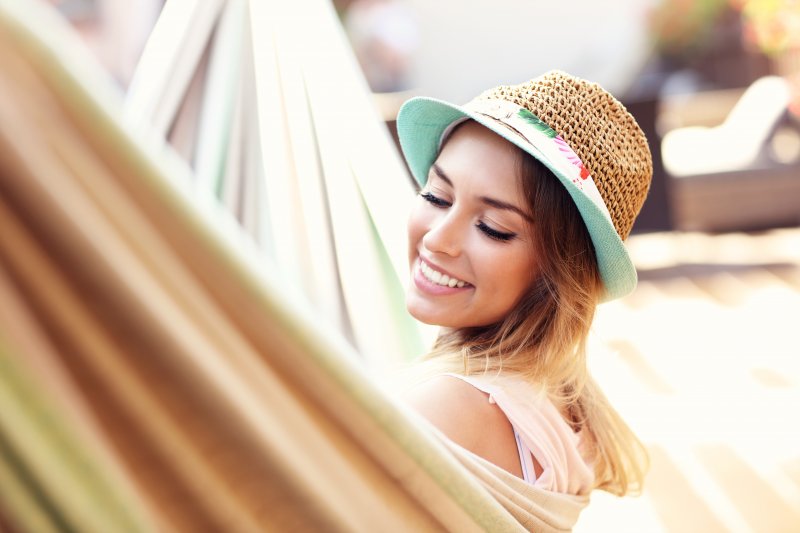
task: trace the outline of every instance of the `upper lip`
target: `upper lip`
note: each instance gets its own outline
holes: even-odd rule
[[[463,281],[467,283],[462,277],[455,275],[437,265],[436,264],[420,255],[419,257],[420,261],[425,263],[431,268],[451,278],[454,278],[458,280]]]

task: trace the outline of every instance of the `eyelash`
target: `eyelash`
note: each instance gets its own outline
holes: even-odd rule
[[[479,221],[475,226],[489,238],[502,242],[507,242],[516,237],[516,233],[508,233],[497,231],[486,224],[482,221]],[[438,208],[443,208],[450,207],[450,203],[435,196],[429,192],[421,192],[420,196],[426,201]]]
[[[442,199],[435,196],[429,192],[421,192],[420,195],[426,201],[437,207],[450,207],[451,204]]]

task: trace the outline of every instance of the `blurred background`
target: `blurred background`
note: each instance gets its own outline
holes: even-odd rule
[[[651,192],[628,243],[640,275],[639,289],[624,300],[600,306],[590,361],[598,380],[648,446],[653,464],[643,498],[618,499],[597,493],[575,531],[669,531],[800,532],[800,248],[800,2],[788,0],[613,0],[606,2],[532,2],[528,0],[437,1],[405,0],[334,0],[334,5],[390,133],[400,104],[411,95],[424,94],[462,103],[493,85],[522,82],[554,67],[601,83],[623,101],[645,131],[655,160]],[[51,2],[75,25],[124,90],[127,86],[146,40],[163,4],[160,0],[66,0]]]

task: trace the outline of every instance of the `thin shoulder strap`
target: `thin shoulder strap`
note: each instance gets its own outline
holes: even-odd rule
[[[490,403],[496,403],[493,397],[494,387],[479,380],[466,376],[455,373],[448,372],[441,375],[451,376],[466,382],[485,393],[489,394],[489,399]]]
[[[520,436],[519,432],[514,423],[509,420],[512,427],[517,446],[523,478],[528,483],[533,484],[536,479],[535,470],[533,464],[533,456],[531,451]],[[495,389],[492,385],[485,383],[480,380],[454,373],[445,373],[441,375],[452,376],[468,383],[477,389],[489,395],[489,402],[493,404],[497,403],[494,398],[493,394]]]

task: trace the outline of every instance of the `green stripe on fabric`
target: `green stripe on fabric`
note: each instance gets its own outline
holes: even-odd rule
[[[381,267],[381,273],[384,280],[383,284],[389,297],[386,302],[393,318],[393,323],[398,331],[397,337],[401,343],[401,352],[405,355],[405,360],[409,361],[422,353],[425,348],[421,333],[416,323],[406,309],[404,288],[397,276],[385,246],[378,232],[371,214],[369,218],[371,232],[376,244],[378,260]],[[363,194],[361,198],[365,205],[365,210],[369,214]]]
[[[0,426],[0,504],[4,509],[4,513],[13,523],[17,527],[24,531],[47,533],[71,531],[58,509],[54,507],[19,457],[7,441]],[[0,409],[8,408],[0,397]],[[0,387],[4,387],[6,383],[0,382]],[[6,376],[0,374],[0,381]]]
[[[146,532],[145,520],[137,514],[136,505],[123,496],[123,491],[104,473],[103,468],[90,454],[90,448],[81,442],[81,437],[68,426],[68,421],[48,398],[48,391],[39,386],[17,361],[8,348],[0,342],[0,437],[3,441],[3,456],[11,459],[7,464],[18,464],[14,471],[20,483],[28,489],[35,500],[52,519],[55,527],[63,531],[99,532]]]

